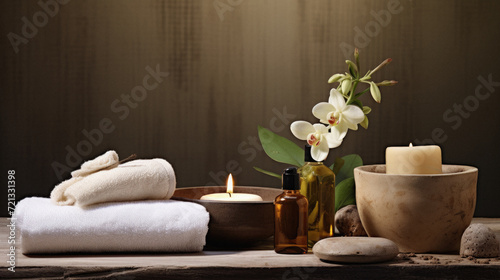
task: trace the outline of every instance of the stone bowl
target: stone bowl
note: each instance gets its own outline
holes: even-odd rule
[[[274,235],[274,206],[273,204],[275,197],[282,193],[281,189],[259,187],[235,186],[234,193],[245,193],[256,194],[262,197],[263,201],[256,201],[240,202],[200,200],[201,196],[212,193],[222,193],[226,192],[226,186],[215,186],[213,187],[196,187],[180,188],[176,190],[172,198],[173,199],[192,202],[200,204],[206,208],[210,215],[209,230],[207,236],[207,245],[219,247],[241,247],[250,246],[255,243],[269,238]]]
[[[401,175],[385,174],[385,165],[368,165],[355,168],[354,175],[356,186],[356,198],[359,214],[363,225],[369,236],[382,237],[392,240],[397,244],[401,252],[425,253],[430,252],[442,253],[447,252],[459,252],[461,236],[472,220],[476,202],[476,192],[478,169],[474,167],[455,165],[442,165],[443,174],[417,175]]]

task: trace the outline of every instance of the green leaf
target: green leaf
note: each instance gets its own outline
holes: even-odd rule
[[[333,163],[330,167],[335,174],[338,174],[340,170],[344,164],[345,161],[341,158],[335,158],[334,165]]]
[[[276,134],[265,128],[258,126],[258,134],[263,148],[266,154],[272,159],[278,162],[289,164],[299,167],[304,165],[304,150],[291,141],[283,137]]]
[[[279,179],[283,178],[282,177],[282,176],[273,172],[267,171],[260,168],[254,166],[253,168],[257,171],[258,171],[267,175],[278,178]]]
[[[354,177],[353,170],[355,167],[362,166],[363,162],[360,156],[356,154],[352,154],[342,157],[343,161],[344,159],[344,164],[337,174],[336,175],[336,185],[348,178]]]
[[[341,208],[348,205],[356,204],[355,197],[355,185],[354,178],[351,177],[346,179],[342,181],[336,186],[335,191],[335,211],[337,211]]]

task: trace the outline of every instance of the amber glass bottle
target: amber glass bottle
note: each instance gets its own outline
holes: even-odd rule
[[[274,237],[275,245],[275,252],[285,254],[298,254],[307,253],[308,247],[308,241],[307,234],[308,226],[307,222],[308,216],[308,203],[306,198],[300,194],[300,188],[299,177],[296,168],[291,167],[285,170],[282,176],[283,193],[275,198],[274,202],[275,208],[275,233]]]
[[[334,236],[335,220],[335,175],[331,169],[319,162],[314,161],[310,154],[311,146],[306,145],[305,152],[305,164],[298,171],[300,178],[300,191],[307,199],[309,203],[308,210],[308,244],[311,248],[318,240],[328,237]]]

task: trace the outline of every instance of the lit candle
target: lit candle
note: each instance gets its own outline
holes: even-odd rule
[[[225,193],[217,193],[209,194],[205,195],[200,198],[202,200],[208,200],[229,201],[263,201],[263,199],[259,196],[254,194],[240,193],[233,193],[233,187],[234,185],[232,175],[230,174],[228,178],[227,185],[227,192]]]
[[[418,146],[415,147],[410,143],[409,147],[388,147],[386,150],[386,174],[442,174],[442,166],[441,151],[440,147],[436,145]]]

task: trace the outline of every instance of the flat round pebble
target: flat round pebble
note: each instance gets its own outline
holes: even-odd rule
[[[322,239],[313,246],[313,253],[320,259],[326,261],[344,263],[372,263],[388,261],[396,257],[399,252],[398,246],[392,241],[388,239],[379,237],[332,237],[330,238]]]

